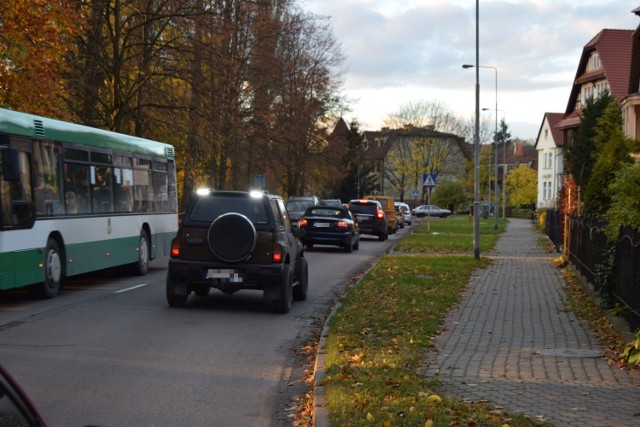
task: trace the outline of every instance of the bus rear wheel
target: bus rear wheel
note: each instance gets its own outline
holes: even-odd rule
[[[143,229],[140,234],[139,238],[138,251],[138,261],[131,265],[133,273],[134,274],[139,276],[143,276],[147,274],[149,269],[150,251],[149,239],[146,231]]]
[[[54,239],[49,239],[45,250],[44,271],[44,281],[36,286],[35,290],[39,297],[49,299],[55,297],[63,286],[64,280],[64,270],[63,263],[64,257],[56,240]]]

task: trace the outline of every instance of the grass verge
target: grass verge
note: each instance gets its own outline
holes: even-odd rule
[[[366,426],[491,425],[532,426],[536,424],[524,416],[512,416],[486,404],[472,404],[441,397],[434,391],[439,383],[421,375],[425,349],[432,348],[431,342],[448,311],[460,301],[461,293],[474,270],[487,267],[490,261],[483,258],[477,261],[472,255],[473,225],[461,216],[423,222],[395,248],[405,253],[387,255],[350,291],[330,323],[330,331],[326,344],[325,378],[321,381],[325,388],[325,400],[332,425]],[[504,224],[494,231],[492,218],[481,223],[481,242],[486,242],[483,250],[489,249],[504,229]]]

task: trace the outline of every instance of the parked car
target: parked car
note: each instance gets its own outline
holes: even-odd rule
[[[393,198],[387,196],[375,195],[369,195],[364,197],[365,200],[375,200],[379,202],[387,218],[387,222],[388,234],[393,234],[397,231],[398,227],[396,208],[395,209]]]
[[[329,206],[335,206],[339,207],[343,206],[343,204],[340,199],[323,199],[321,200],[320,201],[320,205]]]
[[[379,240],[384,242],[388,237],[388,224],[386,216],[379,201],[375,200],[351,200],[348,205],[349,209],[354,216],[359,225],[360,234],[368,234],[378,236]]]
[[[404,217],[402,211],[395,201],[394,203],[394,207],[396,212],[397,224],[397,228],[404,228],[405,226],[405,222]]]
[[[297,227],[298,220],[300,219],[308,207],[313,206],[320,204],[318,197],[314,196],[293,196],[288,199],[286,203],[286,207],[289,214],[289,218],[293,227]]]
[[[447,209],[443,209],[435,205],[422,205],[417,207],[413,210],[413,214],[417,217],[423,217],[428,216],[445,218],[451,215],[451,211]]]
[[[411,210],[408,204],[401,202],[395,202],[395,205],[398,207],[399,211],[399,215],[401,215],[403,219],[405,225],[412,225],[412,219]]]
[[[46,424],[35,406],[20,386],[11,376],[1,364],[0,367],[0,425],[5,426],[18,426],[41,427],[46,427]]]
[[[206,296],[213,287],[228,295],[242,289],[247,289],[263,291],[264,300],[273,304],[275,311],[285,313],[291,309],[292,300],[306,300],[308,291],[308,268],[302,244],[292,229],[283,199],[279,196],[258,192],[224,191],[212,191],[195,197],[188,207],[179,227],[177,235],[172,241],[166,283],[166,299],[171,307],[185,307],[189,295]]]
[[[308,208],[298,223],[298,226],[302,231],[300,238],[307,249],[313,248],[314,244],[332,245],[343,247],[345,252],[351,252],[359,249],[359,236],[360,238],[359,226],[352,214],[347,208],[340,206],[326,206],[321,205]]]

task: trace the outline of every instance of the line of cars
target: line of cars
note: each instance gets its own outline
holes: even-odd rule
[[[204,191],[192,200],[181,219],[177,235],[172,241],[166,283],[166,300],[171,307],[184,307],[190,295],[207,296],[212,288],[228,294],[247,289],[262,291],[265,302],[271,304],[276,312],[286,313],[290,311],[293,300],[306,300],[308,292],[308,269],[304,251],[318,245],[338,246],[349,253],[360,248],[360,235],[376,235],[381,242],[402,227],[413,224],[411,212],[407,203],[396,202],[389,196],[372,195],[343,204],[339,199],[320,200],[314,196],[291,197],[285,202],[282,197],[264,192],[232,191]],[[421,211],[417,208],[416,216],[421,216]],[[428,211],[435,216],[436,210]]]
[[[410,208],[406,203],[394,202],[392,198],[387,196],[372,195],[359,199],[354,199],[343,205],[339,199],[321,200],[318,205],[310,205],[297,221],[297,226],[303,230],[300,237],[307,248],[312,248],[314,244],[327,244],[343,247],[346,253],[358,248],[359,234],[376,235],[380,241],[386,240],[390,234],[394,234],[398,229],[413,224]],[[297,207],[301,198],[295,197],[287,201],[287,206]]]

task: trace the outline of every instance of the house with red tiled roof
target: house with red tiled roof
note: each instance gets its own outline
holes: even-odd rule
[[[625,135],[634,139],[640,139],[640,46],[640,24],[632,35],[631,61],[630,68],[630,74],[628,84],[627,96],[622,99],[621,108],[623,116],[624,130]],[[640,16],[640,6],[632,11],[635,15]]]
[[[535,145],[538,155],[538,176],[537,207],[542,208],[555,208],[558,191],[562,183],[562,177],[564,173],[564,154],[563,150],[564,142],[564,134],[556,127],[564,117],[564,113],[552,113],[545,113],[537,136]]]
[[[564,142],[566,146],[571,146],[581,120],[581,110],[589,97],[597,97],[607,91],[621,102],[628,94],[632,58],[633,30],[603,29],[584,46],[571,91],[564,117],[556,126],[564,133]]]

